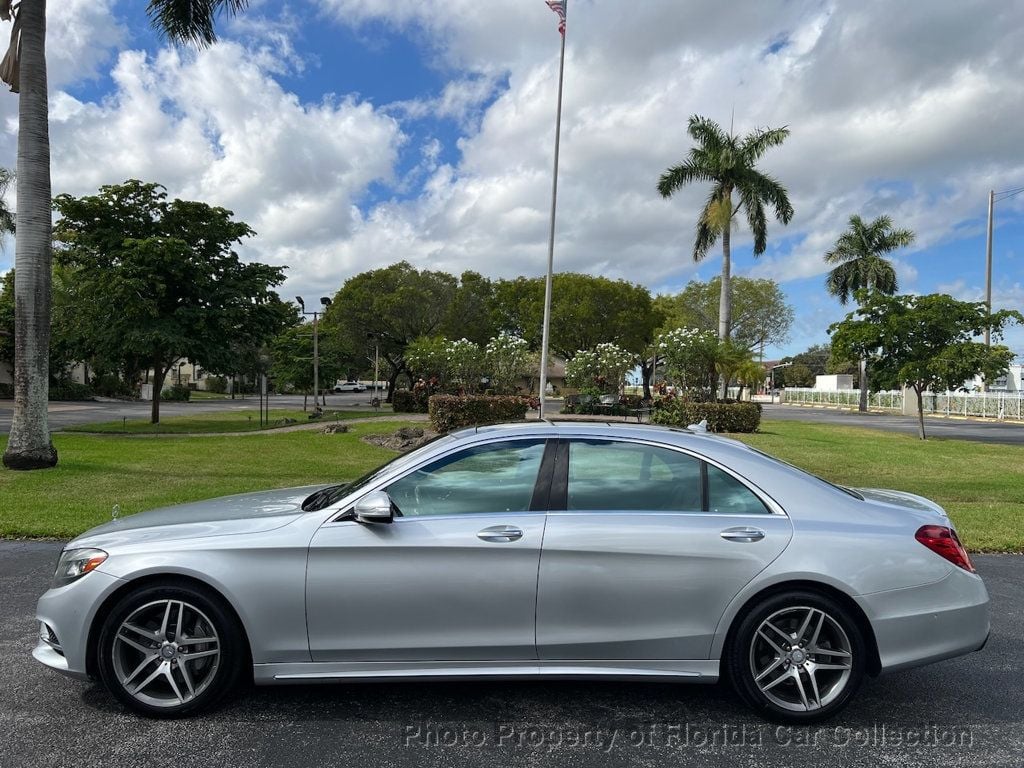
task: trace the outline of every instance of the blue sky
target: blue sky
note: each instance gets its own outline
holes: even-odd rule
[[[220,24],[222,43],[202,52],[167,48],[149,29],[141,2],[107,0],[50,2],[51,127],[54,191],[82,194],[131,177],[162,182],[172,193],[228,206],[260,233],[242,249],[245,257],[289,266],[284,295],[332,293],[351,274],[405,258],[421,268],[480,271],[493,277],[542,274],[545,260],[558,43],[554,17],[541,0],[390,0],[255,1],[247,14]],[[696,266],[690,257],[693,223],[706,191],[697,187],[664,202],[653,189],[659,173],[687,152],[686,118],[701,113],[741,131],[788,124],[792,137],[762,161],[789,189],[797,213],[789,227],[770,222],[768,253],[755,260],[743,227],[734,236],[735,273],[777,279],[798,313],[790,342],[768,354],[789,354],[826,339],[825,328],[846,311],[824,293],[823,255],[853,213],[891,216],[899,226],[914,228],[918,242],[894,259],[904,291],[943,291],[974,301],[983,294],[986,191],[1024,186],[1019,129],[1024,119],[1024,26],[997,0],[970,7],[953,0],[898,6],[879,0],[853,5],[819,0],[770,0],[741,8],[706,0],[654,0],[637,5],[605,0],[574,0],[570,7],[556,268],[627,278],[662,293],[719,273],[718,253]],[[994,284],[996,305],[1024,308],[1024,194],[997,205]],[[0,163],[14,167],[16,98],[0,98]],[[1024,331],[1016,330],[1007,341],[1024,359]],[[10,266],[13,248],[0,252],[0,272]]]

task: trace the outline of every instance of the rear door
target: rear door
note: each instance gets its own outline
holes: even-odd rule
[[[634,440],[563,439],[540,563],[537,614],[538,655],[543,660],[707,659],[717,624],[731,598],[784,550],[793,534],[788,517],[769,508],[750,487],[732,474],[680,449]]]

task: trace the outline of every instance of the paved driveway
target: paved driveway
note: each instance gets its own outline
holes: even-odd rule
[[[749,715],[724,687],[661,684],[557,682],[401,683],[255,689],[241,693],[212,715],[199,719],[172,721],[143,720],[126,714],[100,687],[64,679],[37,665],[28,655],[36,635],[33,606],[51,573],[60,544],[0,541],[0,767],[9,768],[83,765],[196,767],[271,766],[599,766],[901,766],[1020,766],[1024,760],[1024,712],[1021,682],[1024,671],[1024,557],[980,555],[976,561],[989,586],[994,605],[993,634],[985,651],[970,656],[869,681],[854,704],[833,723],[820,727],[782,728],[765,724]]]

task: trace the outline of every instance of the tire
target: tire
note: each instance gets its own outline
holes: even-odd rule
[[[767,718],[781,723],[798,724],[818,722],[832,717],[847,705],[863,681],[867,659],[866,648],[862,632],[848,609],[837,601],[815,592],[800,590],[773,595],[748,610],[740,618],[727,646],[724,669],[734,689],[747,704]]]
[[[236,685],[248,657],[243,632],[236,618],[221,598],[211,591],[183,582],[144,585],[128,593],[117,602],[104,621],[97,641],[96,656],[99,675],[106,688],[127,708],[144,716],[158,718],[175,718],[197,713],[214,705]]]

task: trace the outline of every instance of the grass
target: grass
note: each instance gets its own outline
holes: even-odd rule
[[[365,434],[388,433],[408,423],[397,420],[359,422],[348,434],[324,435],[315,430],[225,437],[212,436],[142,439],[124,435],[54,434],[61,462],[53,471],[15,472],[0,469],[0,537],[70,537],[110,518],[111,506],[120,504],[123,515],[158,506],[254,490],[352,479],[395,454],[360,441]],[[908,436],[866,429],[784,421],[764,421],[761,433],[735,437],[837,483],[851,486],[892,488],[921,494],[942,504],[952,516],[967,546],[974,551],[1024,552],[1024,447],[935,439],[922,442]],[[6,440],[0,435],[0,451]]]
[[[1024,552],[1024,447],[932,438],[922,441],[907,435],[859,428],[798,422],[766,420],[760,433],[732,436],[755,447],[836,483],[848,486],[889,488],[916,493],[936,501],[947,510],[966,546],[973,551]]]
[[[368,434],[390,433],[409,422],[375,421],[353,426],[348,433],[327,435],[314,431],[223,437],[212,436],[175,439],[140,439],[135,437],[56,433],[53,438],[61,461],[52,471],[16,472],[0,468],[0,537],[70,537],[110,519],[112,506],[119,503],[123,515],[166,505],[255,490],[351,480],[394,456],[394,452],[361,442],[360,437]],[[0,451],[6,445],[6,436],[0,436]]]
[[[259,431],[260,427],[258,411],[246,409],[236,411],[204,413],[162,418],[159,424],[151,424],[148,419],[136,420],[122,420],[78,425],[66,427],[64,431],[73,432],[115,434],[199,434]],[[271,429],[293,425],[282,423],[284,419],[292,419],[297,423],[309,423],[309,412],[298,410],[273,409],[269,411]],[[378,416],[377,412],[368,409],[355,411],[334,410],[327,408],[321,421],[326,423],[338,419],[354,419]]]

